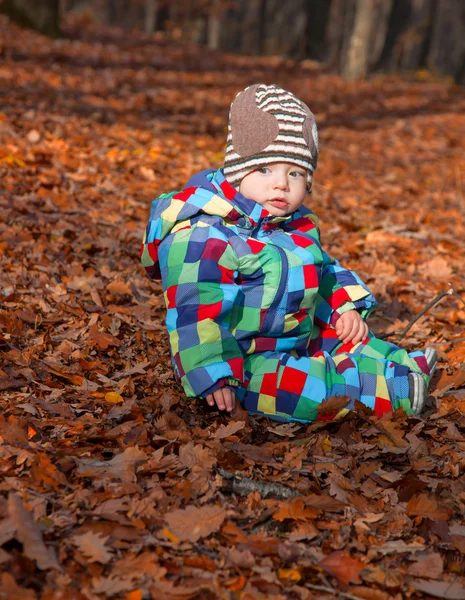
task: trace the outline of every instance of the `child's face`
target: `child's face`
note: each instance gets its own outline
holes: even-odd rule
[[[244,177],[240,184],[239,190],[242,195],[253,200],[264,207],[271,214],[275,216],[283,216],[292,213],[300,207],[306,194],[307,178],[306,170],[301,167],[287,163],[273,163],[256,170]]]

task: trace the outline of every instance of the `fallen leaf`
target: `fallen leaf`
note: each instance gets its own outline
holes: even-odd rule
[[[245,425],[245,421],[231,421],[226,425],[221,425],[216,431],[213,437],[216,439],[224,439],[235,434],[240,430],[244,429]]]
[[[20,497],[11,491],[8,496],[8,513],[12,522],[16,528],[16,533],[15,537],[20,541],[23,546],[24,554],[29,558],[36,561],[38,568],[42,570],[54,569],[61,570],[52,548],[47,547],[44,543],[40,529],[34,520],[31,513],[25,508]]]
[[[113,556],[112,554],[113,550],[111,548],[105,547],[105,543],[109,540],[109,536],[105,536],[99,533],[95,533],[89,531],[80,535],[76,535],[71,538],[71,542],[92,562],[98,562],[102,564],[106,564],[111,561]]]
[[[118,281],[114,281],[109,283],[106,287],[107,291],[115,295],[132,295],[132,291],[128,285],[122,282]]]
[[[296,498],[285,502],[278,502],[278,510],[273,515],[273,519],[281,522],[287,519],[303,521],[317,517],[320,511],[305,506],[305,501],[301,498]]]
[[[77,466],[77,474],[83,477],[113,477],[119,479],[124,482],[134,482],[138,479],[135,474],[135,470],[137,466],[147,461],[147,455],[136,446],[132,446],[108,461],[103,461],[95,459],[75,459]]]
[[[10,573],[4,572],[1,575],[0,594],[0,598],[7,600],[36,600],[37,597],[35,591],[31,589],[27,589],[18,585],[13,577]]]
[[[447,600],[465,600],[465,579],[461,577],[462,578],[456,578],[451,581],[433,581],[429,580],[408,578],[408,584],[416,590],[425,594]]]
[[[428,552],[423,554],[417,555],[416,560],[408,569],[408,573],[413,576],[431,579],[439,579],[443,574],[444,566],[444,562],[440,554],[436,552]]]
[[[321,561],[319,562],[319,566],[331,574],[344,586],[346,586],[350,583],[361,583],[360,572],[367,566],[360,561],[341,551],[335,551],[328,555]]]
[[[323,415],[331,415],[336,414],[346,406],[350,402],[350,398],[343,396],[334,396],[325,400],[319,404],[317,410],[318,414]]]
[[[124,402],[124,398],[118,393],[116,392],[107,392],[105,395],[105,401],[115,404],[119,404]]]
[[[409,501],[407,505],[407,514],[411,516],[420,516],[433,520],[437,519],[447,521],[452,515],[451,510],[439,504],[438,500],[433,495],[426,493],[420,493],[420,494],[413,496]]]
[[[219,530],[227,514],[226,509],[222,507],[213,505],[199,508],[190,505],[183,509],[177,509],[165,515],[165,520],[172,533],[182,541],[196,542],[200,539],[207,537],[211,534]]]

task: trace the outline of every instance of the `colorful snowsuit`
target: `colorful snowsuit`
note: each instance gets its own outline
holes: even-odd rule
[[[279,420],[310,421],[318,418],[318,405],[328,397],[343,395],[351,399],[342,413],[352,408],[356,398],[380,415],[401,406],[410,414],[408,372],[422,373],[429,384],[429,370],[422,352],[408,353],[392,344],[373,338],[361,343],[343,345],[335,335],[334,324],[343,312],[356,308],[365,319],[376,306],[376,299],[355,273],[344,268],[325,253],[320,244],[317,216],[305,207],[286,217],[274,217],[255,202],[243,196],[225,180],[222,171],[206,170],[193,177],[184,190],[163,195],[154,201],[141,250],[141,259],[150,277],[162,280],[167,308],[167,324],[174,367],[187,395],[204,397],[225,385],[231,387],[246,409]]]

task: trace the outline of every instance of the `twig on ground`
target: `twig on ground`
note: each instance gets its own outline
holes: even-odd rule
[[[252,492],[258,492],[262,498],[271,497],[283,500],[299,496],[300,492],[280,484],[255,481],[244,476],[239,476],[221,469],[216,470],[223,478],[225,484],[221,487],[226,491],[231,491],[242,496],[246,496]]]
[[[392,336],[399,336],[398,341],[401,341],[406,334],[421,317],[444,297],[448,295],[456,295],[465,305],[465,302],[457,292],[451,288],[444,291],[439,294],[420,311],[416,316],[411,319],[405,328],[400,331],[392,332],[378,336],[377,335],[378,339],[385,339]]]
[[[327,587],[322,585],[316,585],[305,583],[304,586],[309,589],[326,593],[335,595],[346,600],[360,600],[360,598],[349,593],[343,592],[331,587]]]

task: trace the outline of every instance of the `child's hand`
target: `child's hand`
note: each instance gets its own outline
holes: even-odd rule
[[[356,310],[349,310],[341,315],[341,316],[337,321],[335,327],[336,333],[339,339],[344,343],[352,342],[353,344],[366,340],[368,333],[368,326]]]
[[[206,398],[207,401],[210,406],[214,406],[215,402],[219,410],[226,410],[231,413],[235,405],[235,394],[230,388],[225,387],[217,390],[211,394],[207,395]]]

